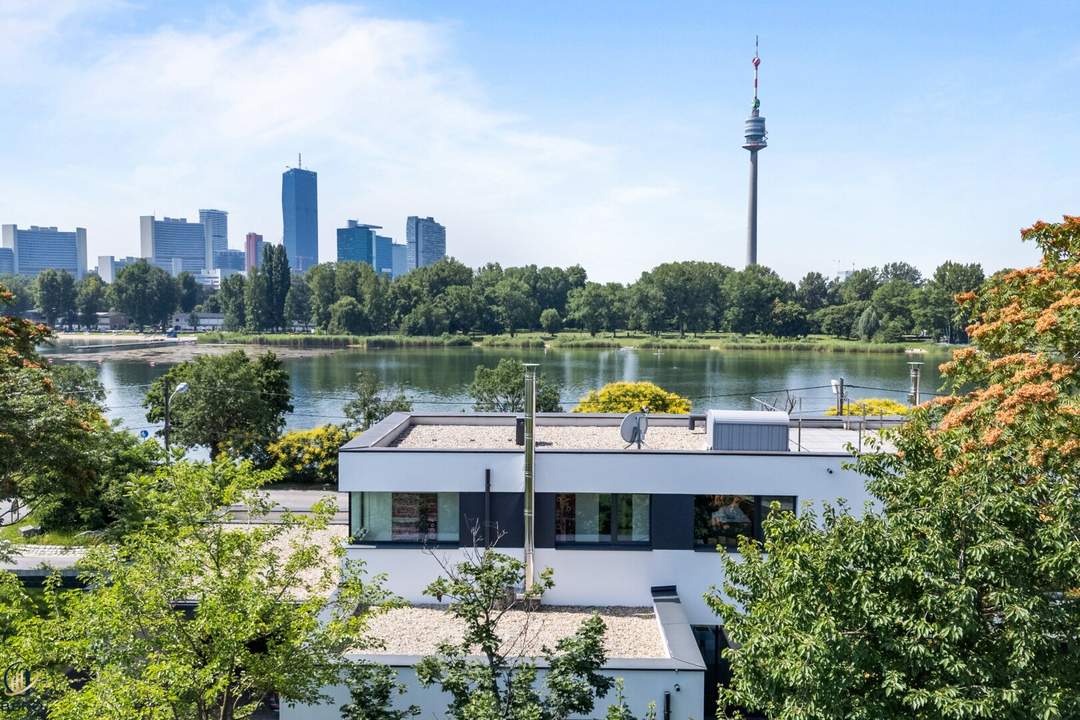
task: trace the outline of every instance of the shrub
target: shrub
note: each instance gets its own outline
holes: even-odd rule
[[[911,409],[908,405],[887,398],[870,398],[853,402],[848,402],[845,406],[845,414],[854,416],[905,415],[909,413]],[[831,416],[835,416],[837,412],[835,407],[831,407],[824,414]]]
[[[651,382],[617,382],[607,384],[602,389],[590,391],[573,411],[582,413],[589,412],[614,413],[635,412],[647,407],[650,412],[659,413],[681,414],[690,413],[691,403],[689,399],[672,392],[667,391]]]
[[[338,449],[352,436],[345,429],[336,425],[330,424],[325,426],[289,432],[268,446],[268,452],[273,463],[285,472],[284,481],[295,483],[337,485]]]

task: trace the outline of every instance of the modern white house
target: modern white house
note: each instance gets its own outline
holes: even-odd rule
[[[563,628],[566,614],[598,612],[609,622],[607,673],[624,678],[627,698],[637,714],[654,701],[660,718],[715,718],[716,686],[726,671],[720,653],[729,641],[703,596],[722,581],[721,552],[735,552],[739,536],[761,537],[762,522],[774,501],[785,511],[845,498],[856,511],[868,500],[863,477],[847,467],[852,452],[875,429],[848,423],[846,419],[790,420],[786,413],[714,411],[698,416],[651,415],[641,447],[623,440],[620,415],[539,414],[532,432],[512,414],[451,414],[395,413],[341,447],[339,490],[350,494],[350,557],[365,561],[369,573],[387,573],[389,589],[417,607],[405,609],[382,630],[386,648],[368,658],[395,666],[410,689],[401,702],[421,704],[425,717],[441,717],[447,701],[437,690],[419,688],[411,669],[420,656],[433,653],[440,634],[439,609],[422,591],[441,572],[433,554],[451,563],[473,544],[477,527],[480,540],[526,560],[535,569],[552,568],[556,587],[544,595],[540,633],[547,617],[553,628]],[[345,688],[335,688],[336,705],[282,709],[283,718],[334,718],[348,695]],[[593,715],[602,718],[607,708],[602,701]]]

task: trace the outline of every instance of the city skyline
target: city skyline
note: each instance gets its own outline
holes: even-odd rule
[[[1069,208],[1080,142],[1069,130],[1079,100],[1056,90],[1076,77],[1080,63],[1078,42],[1057,35],[1033,42],[1040,27],[1077,19],[1077,8],[1038,4],[1019,11],[974,12],[975,5],[907,11],[833,3],[816,9],[767,4],[751,9],[690,3],[674,11],[635,3],[619,5],[619,27],[594,21],[616,9],[603,1],[585,8],[519,8],[495,18],[470,6],[447,8],[424,2],[308,5],[242,2],[220,9],[196,2],[184,9],[86,3],[24,4],[0,9],[12,41],[0,54],[5,87],[17,92],[41,122],[28,123],[17,113],[0,120],[17,164],[33,168],[5,188],[2,222],[88,228],[89,255],[128,256],[139,240],[133,218],[153,208],[227,207],[234,227],[280,241],[279,175],[300,150],[320,175],[320,261],[332,260],[335,226],[360,210],[366,220],[399,230],[399,219],[422,210],[454,228],[454,256],[469,265],[583,264],[600,280],[627,280],[664,260],[697,259],[742,266],[746,229],[746,154],[735,139],[745,117],[752,40],[759,33],[768,65],[767,106],[779,144],[771,148],[760,186],[760,262],[793,279],[812,269],[832,275],[841,267],[879,265],[902,254],[926,273],[945,259],[981,262],[989,268],[1029,264],[1034,250],[1015,242],[1016,230],[1038,216],[1051,221]],[[380,113],[347,112],[378,97]],[[342,56],[338,66],[322,62],[321,47]],[[554,54],[544,36],[566,50]],[[169,76],[166,67],[192,68]],[[89,32],[96,43],[75,42]]]

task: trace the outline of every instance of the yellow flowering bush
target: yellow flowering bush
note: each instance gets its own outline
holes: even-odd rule
[[[912,410],[909,406],[891,399],[883,398],[870,398],[852,402],[845,403],[845,414],[855,416],[877,416],[906,415]],[[834,417],[837,413],[836,407],[832,406],[824,414]]]
[[[337,485],[338,449],[349,440],[352,435],[340,426],[330,424],[319,427],[289,432],[268,446],[269,455],[274,465],[283,469],[285,473],[284,481],[296,483]]]
[[[667,391],[651,382],[614,382],[606,385],[600,389],[591,391],[581,399],[574,412],[585,413],[623,413],[640,411],[647,407],[649,412],[654,413],[685,414],[691,411],[691,400],[676,393]]]

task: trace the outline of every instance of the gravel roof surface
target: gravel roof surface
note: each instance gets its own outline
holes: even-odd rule
[[[515,443],[515,429],[513,425],[492,425],[418,424],[406,428],[391,446],[407,448],[464,448],[513,449],[518,447]],[[537,448],[592,449],[623,449],[627,445],[620,436],[618,426],[555,426],[538,424],[536,430]],[[643,449],[666,450],[705,450],[706,437],[703,428],[692,432],[687,427],[653,425],[648,429]]]
[[[609,658],[667,658],[658,623],[651,608],[617,607],[541,606],[540,610],[530,614],[520,610],[507,611],[500,622],[500,635],[509,654],[539,655],[541,646],[553,647],[560,638],[573,634],[583,622],[597,612],[606,622],[605,645]],[[463,636],[463,624],[448,615],[444,606],[418,605],[411,607],[395,609],[373,617],[369,626],[370,636],[378,639],[385,645],[377,650],[364,650],[365,653],[399,655],[432,655],[441,641],[460,642]]]
[[[517,449],[514,426],[510,425],[416,424],[404,429],[390,446],[403,448],[448,449]],[[536,428],[537,446],[540,451],[545,448],[560,449],[615,450],[627,449],[617,426],[591,425],[548,425],[538,424]],[[848,444],[857,447],[859,443],[859,433],[857,429],[803,427],[801,433],[794,427],[789,430],[789,450],[798,452],[799,446],[805,452],[846,452]],[[691,432],[685,425],[674,426],[653,424],[649,427],[642,450],[706,451],[707,438],[703,426]],[[877,430],[868,430],[863,433],[864,450],[868,448],[868,439],[877,436]],[[886,443],[882,450],[890,451],[894,449],[890,443]]]

